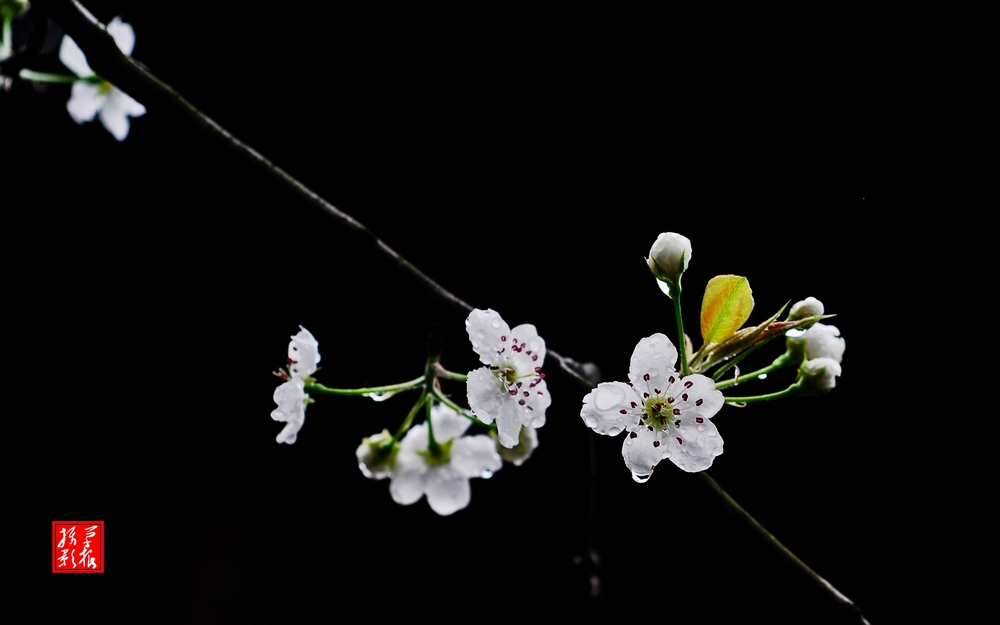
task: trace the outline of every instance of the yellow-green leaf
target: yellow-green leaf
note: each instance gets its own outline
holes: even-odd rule
[[[718,343],[730,337],[744,324],[751,314],[754,304],[751,290],[746,277],[731,275],[722,275],[711,279],[707,284],[703,300],[701,314],[701,334],[705,344]]]

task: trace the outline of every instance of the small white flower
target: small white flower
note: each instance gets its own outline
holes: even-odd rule
[[[816,323],[799,337],[788,337],[787,342],[802,350],[805,360],[820,358],[829,358],[838,363],[841,363],[846,344],[845,339],[841,338],[839,329],[834,326],[820,323]]]
[[[388,445],[392,438],[390,433],[385,428],[382,432],[363,439],[356,451],[359,467],[363,474],[370,479],[379,480],[391,477],[396,454],[399,448],[398,444]]]
[[[710,378],[697,374],[681,378],[674,368],[677,357],[677,350],[665,335],[658,333],[639,341],[630,361],[629,382],[602,383],[585,397],[581,415],[586,425],[598,433],[613,436],[627,430],[622,452],[626,464],[635,476],[649,476],[662,459],[666,458],[685,471],[695,472],[707,469],[723,450],[723,441],[711,419],[723,406],[725,399]]]
[[[439,404],[434,406],[430,417],[435,440],[443,453],[435,458],[428,449],[429,441],[426,422],[412,427],[400,442],[389,493],[400,505],[410,505],[426,494],[429,505],[438,515],[449,515],[466,507],[471,499],[470,478],[487,477],[502,467],[502,460],[496,450],[494,441],[487,435],[462,436],[472,422],[448,408]]]
[[[468,400],[473,414],[486,423],[496,421],[498,440],[503,447],[511,448],[517,445],[521,426],[537,428],[545,424],[545,411],[552,402],[541,369],[546,353],[544,340],[539,337],[534,325],[522,324],[511,330],[496,311],[476,309],[470,314],[465,324],[474,350],[486,366],[469,373],[467,383]]]
[[[793,305],[789,312],[787,319],[791,321],[807,317],[824,314],[824,307],[821,301],[813,297],[809,297],[804,300],[800,301]]]
[[[836,377],[841,376],[842,370],[840,364],[833,359],[825,357],[821,357],[808,360],[802,364],[801,369],[803,377],[803,387],[809,390],[820,393],[828,391],[832,389],[836,386]]]
[[[99,112],[102,124],[118,141],[124,141],[129,131],[129,123],[128,116],[137,117],[146,113],[145,107],[134,99],[106,81],[99,83],[77,81],[72,84],[71,97],[67,104],[67,108],[72,118],[79,124],[92,121]],[[64,65],[80,78],[90,78],[95,75],[87,63],[84,53],[70,37],[65,36],[60,47],[59,58]],[[127,55],[131,54],[135,41],[134,31],[130,25],[115,17],[107,26],[107,31],[113,38],[119,49]]]
[[[647,263],[652,273],[658,280],[675,283],[687,268],[692,254],[691,242],[688,238],[676,233],[669,232],[660,234],[652,246],[647,259]]]
[[[288,349],[288,367],[290,378],[276,388],[273,398],[278,407],[270,413],[273,420],[287,423],[276,439],[278,443],[293,444],[304,422],[306,404],[310,397],[304,392],[305,380],[315,372],[320,358],[318,351],[318,343],[310,332],[300,326],[300,332],[292,336]]]

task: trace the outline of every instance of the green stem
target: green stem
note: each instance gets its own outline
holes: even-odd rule
[[[669,285],[669,295],[673,303],[678,333],[678,350],[680,357],[680,369],[682,377],[689,375],[689,371],[687,357],[687,346],[684,332],[680,301],[681,291],[680,276],[676,282]]]
[[[453,372],[447,370],[442,367],[439,363],[435,363],[435,374],[441,377],[453,380],[462,381],[467,381],[467,375]]]
[[[428,438],[428,451],[433,458],[440,458],[442,453],[440,446],[434,438],[431,415],[433,402],[429,401],[425,403],[426,411],[426,419]]]
[[[409,428],[415,416],[427,401],[427,390],[425,386],[419,398],[395,434],[392,442],[394,443],[402,437]]]
[[[4,60],[11,56],[12,50],[12,26],[13,16],[11,10],[3,9],[3,15],[2,34],[0,34],[0,60]]]
[[[719,390],[735,385],[742,382],[749,382],[757,379],[761,375],[765,375],[783,368],[789,363],[779,359],[771,364],[756,371],[736,377],[731,379],[716,383],[716,389]]]
[[[726,397],[725,402],[731,404],[738,403],[745,404],[771,400],[796,394],[800,391],[802,387],[801,382],[796,382],[784,390],[773,393],[758,396],[736,397]]]
[[[305,389],[306,393],[322,395],[330,395],[353,396],[364,395],[376,393],[391,393],[408,390],[418,387],[425,383],[425,377],[422,376],[417,379],[402,383],[384,386],[355,389],[340,389],[330,388],[318,383],[306,384]]]
[[[433,397],[459,414],[469,419],[475,423],[496,432],[497,427],[495,423],[488,424],[480,420],[473,414],[464,409],[442,393],[438,388],[432,388]]]
[[[74,83],[81,80],[85,80],[72,75],[48,73],[46,72],[38,72],[27,69],[22,69],[18,74],[21,79],[42,83],[52,83],[67,84]]]

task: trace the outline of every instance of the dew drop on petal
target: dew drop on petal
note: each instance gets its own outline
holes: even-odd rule
[[[645,483],[650,479],[651,475],[639,475],[633,472],[632,475],[632,479],[637,483],[641,484]]]
[[[489,470],[484,469],[481,474],[480,477],[483,479],[488,479],[492,477],[493,476],[493,472]]]
[[[702,424],[703,425],[698,425],[697,428],[698,432],[702,432],[706,431],[707,428],[708,427]]]
[[[495,317],[492,322],[491,324],[493,328],[499,328],[501,325],[501,321],[500,319]]]
[[[601,385],[596,390],[594,400],[594,407],[601,412],[611,410],[620,405],[624,404],[625,396],[625,392],[620,386],[614,385]]]

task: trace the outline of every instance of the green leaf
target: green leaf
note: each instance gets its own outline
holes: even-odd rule
[[[731,275],[722,275],[711,279],[707,284],[702,304],[701,319],[701,333],[705,345],[721,342],[733,335],[748,320],[755,303],[746,277]]]

